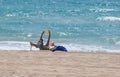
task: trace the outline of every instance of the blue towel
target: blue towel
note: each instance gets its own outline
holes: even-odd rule
[[[52,49],[53,53],[55,51],[62,51],[67,52],[67,49],[65,47],[61,46],[56,46]]]

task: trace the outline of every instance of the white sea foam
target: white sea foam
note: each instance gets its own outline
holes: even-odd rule
[[[100,46],[91,45],[87,45],[73,44],[59,44],[57,45],[62,45],[66,47],[69,51],[73,51],[80,52],[80,51],[85,52],[119,52],[120,50],[120,49],[110,49]]]
[[[7,17],[12,17],[17,15],[13,13],[14,14],[6,14]]]
[[[81,52],[79,51],[86,52],[119,52],[120,50],[116,50],[112,49],[113,50],[105,48],[101,46],[97,46],[87,45],[71,44],[67,44],[63,43],[65,44],[61,43],[56,44],[59,45],[61,45],[67,48],[68,51],[72,51]],[[30,46],[29,42],[25,42],[15,41],[0,41],[0,50],[30,50],[31,47]],[[37,48],[33,47],[32,50],[40,50]]]
[[[106,12],[115,11],[117,10],[106,8],[93,8],[95,9],[90,9],[90,11],[99,12]]]
[[[120,45],[120,41],[119,41],[114,44],[119,45]]]
[[[29,37],[33,36],[32,35],[32,33],[30,33],[26,36]]]
[[[0,41],[0,50],[30,50],[30,46],[29,42],[25,42],[15,41]],[[33,50],[37,50],[37,49],[33,47]]]
[[[67,34],[63,32],[58,33],[61,35],[59,36],[67,36]]]
[[[99,20],[102,21],[100,20],[105,21],[120,21],[120,17],[108,16],[104,16],[106,17],[98,17],[97,20]]]

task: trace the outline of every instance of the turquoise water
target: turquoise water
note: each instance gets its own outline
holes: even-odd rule
[[[85,51],[95,51],[120,52],[120,1],[118,0],[0,0],[0,50],[29,50],[30,46],[29,45],[29,41],[32,41],[37,42],[42,31],[42,30],[46,29],[50,29],[52,31],[52,35],[51,40],[57,44],[55,45],[61,45],[65,46],[68,50]]]

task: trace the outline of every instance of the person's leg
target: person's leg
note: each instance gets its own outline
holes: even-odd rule
[[[39,40],[41,40],[44,34],[44,33],[48,34],[48,39],[46,44],[44,45],[48,47],[49,47],[50,40],[51,34],[50,30],[47,29],[42,32]]]
[[[48,39],[46,44],[45,44],[48,48],[50,43],[51,34],[50,30],[46,30],[46,31],[48,34]]]
[[[39,47],[38,44],[36,44],[32,42],[30,42],[31,47],[32,46],[35,46],[37,49]]]

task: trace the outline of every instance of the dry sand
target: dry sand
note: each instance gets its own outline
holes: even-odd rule
[[[64,52],[59,52],[41,51],[4,51],[1,50],[0,53],[0,77],[120,77],[120,53],[98,53],[90,52],[92,53],[86,52],[70,52],[66,53]]]

